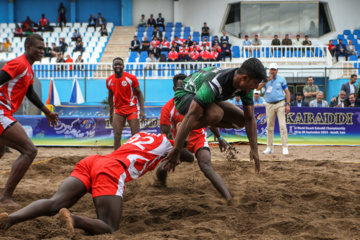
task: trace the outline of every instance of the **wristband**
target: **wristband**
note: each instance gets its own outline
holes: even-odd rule
[[[221,135],[218,139],[218,141],[221,141],[223,138]]]

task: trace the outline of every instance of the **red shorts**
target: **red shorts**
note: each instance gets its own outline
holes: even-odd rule
[[[15,123],[16,123],[16,119],[10,114],[0,114],[0,135],[9,127]]]
[[[120,115],[124,117],[128,120],[137,119],[138,117],[138,109],[136,105],[134,106],[129,106],[123,107],[116,109],[115,108],[115,113]]]
[[[117,160],[112,158],[99,155],[93,155],[83,159],[77,163],[73,171],[70,176],[75,177],[82,181],[86,187],[88,192],[91,193],[93,198],[100,196],[109,195],[118,196],[122,197],[125,187],[125,183],[126,175],[125,170],[122,164]]]
[[[204,133],[200,134],[190,134],[188,139],[188,143],[186,148],[192,153],[196,154],[198,150],[204,147],[209,148],[206,131]]]

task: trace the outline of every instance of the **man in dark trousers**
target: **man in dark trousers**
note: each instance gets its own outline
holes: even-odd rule
[[[338,63],[338,57],[341,56],[345,56],[346,62],[348,59],[348,53],[346,47],[342,42],[342,39],[337,40],[339,41],[337,45],[336,46],[336,60]]]

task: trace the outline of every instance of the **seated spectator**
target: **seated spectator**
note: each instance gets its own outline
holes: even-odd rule
[[[157,43],[156,41],[152,41],[149,49],[149,54],[154,54],[155,57],[158,58],[160,57],[160,50],[158,46],[157,47]]]
[[[138,39],[137,41],[137,36],[134,36],[134,38],[131,42],[131,47],[129,49],[132,51],[139,51],[140,45],[140,43]]]
[[[316,96],[316,99],[310,102],[309,105],[311,107],[328,107],[328,102],[324,100],[323,99],[324,95],[323,97],[323,92],[321,91],[319,91]]]
[[[187,41],[185,39],[181,38],[180,38],[177,36],[176,35],[171,43],[171,45],[174,45],[174,43],[177,43],[178,47],[179,46],[185,45],[183,44]]]
[[[176,52],[179,52],[180,50],[180,49],[176,41],[172,46],[173,47],[174,47]]]
[[[300,40],[300,35],[296,35],[296,41],[295,39],[293,45],[296,46],[302,46],[302,42]]]
[[[353,93],[349,95],[348,100],[348,107],[360,107],[360,99],[356,99],[355,94]]]
[[[218,43],[219,46],[220,42],[218,38],[218,36],[215,36],[213,41],[212,42],[211,46],[214,46],[216,42],[217,43]]]
[[[303,97],[301,92],[297,92],[296,95],[296,100],[292,101],[290,105],[290,106],[301,107],[309,107],[309,106],[308,102],[305,101],[301,98]]]
[[[342,90],[341,90],[339,94],[335,99],[331,100],[330,105],[330,107],[337,107],[341,108],[348,107],[348,103],[349,103],[346,99],[346,92]]]
[[[254,90],[253,94],[253,98],[254,106],[265,106],[265,102],[264,98],[260,96],[260,91],[256,90]]]
[[[105,24],[101,25],[101,27],[99,31],[101,34],[101,36],[108,36],[108,32],[105,25],[103,25]]]
[[[150,14],[150,17],[147,22],[148,27],[155,27],[156,23],[155,19],[153,18],[153,14]]]
[[[170,50],[170,43],[167,38],[166,36],[163,41],[162,41],[160,45],[160,49],[161,51],[165,51],[169,52]]]
[[[224,43],[231,48],[231,45],[229,41],[229,37],[226,35],[226,31],[224,29],[223,34],[224,35],[220,37],[220,44],[222,47]]]
[[[201,42],[200,46],[201,44],[201,47],[206,46],[206,48],[209,52],[210,48],[210,42],[208,42],[208,38],[206,37],[203,38],[205,39]]]
[[[217,62],[220,61],[221,57],[220,53],[217,50],[215,46],[212,49],[212,50],[209,55],[209,61]]]
[[[198,51],[197,51],[195,47],[193,48],[192,49],[190,55],[191,61],[197,61],[200,55]]]
[[[183,62],[187,62],[190,61],[190,58],[188,50],[184,47],[183,47],[179,53],[179,61]]]
[[[61,49],[59,47],[58,48],[54,42],[52,45],[52,54],[54,57],[58,57],[60,55],[61,51]]]
[[[44,57],[51,57],[49,58],[53,57],[51,46],[50,48],[48,42],[46,42],[46,45],[44,51]]]
[[[73,48],[73,53],[79,51],[81,52],[81,55],[85,50],[83,46],[83,43],[79,37],[76,43],[75,46],[74,50]]]
[[[142,13],[141,18],[139,21],[138,27],[146,27],[146,22],[147,22],[145,18],[145,15],[143,14]]]
[[[222,48],[222,57],[224,62],[226,60],[224,59],[228,56],[230,57],[230,61],[232,61],[232,55],[230,47],[225,43],[223,43]]]
[[[235,97],[232,102],[234,105],[238,106],[242,106],[243,104],[241,100],[240,96],[235,96]]]
[[[73,34],[71,38],[72,41],[77,41],[78,38],[81,38],[81,34],[79,33],[77,29],[75,29]]]
[[[192,49],[195,48],[195,50],[199,52],[200,50],[201,52],[201,48],[198,44],[197,46],[197,42],[195,41],[193,41],[193,45],[190,47],[190,51],[194,50]]]
[[[157,62],[157,58],[155,57],[154,53],[151,52],[148,58],[146,58],[146,62],[149,63],[155,63]],[[156,67],[156,65],[150,64],[152,65],[148,65],[149,69],[155,69]]]
[[[5,38],[5,42],[2,43],[3,46],[1,47],[3,48],[2,51],[7,52],[11,52],[11,48],[12,44],[9,39],[10,38]]]
[[[147,38],[146,36],[142,39],[144,39],[141,43],[141,45],[140,52],[145,51],[149,51],[150,47],[150,43]]]
[[[187,41],[186,40],[186,45],[187,47],[191,47],[193,44],[192,38],[191,35],[189,35]]]
[[[289,35],[287,34],[286,34],[284,39],[282,41],[281,45],[286,46],[292,46],[292,41],[293,40],[289,39]]]
[[[68,45],[65,41],[65,38],[60,38],[59,47],[62,53],[66,52]]]
[[[160,45],[161,41],[156,38],[158,37],[153,37],[152,42],[151,40],[150,45],[154,45],[152,44],[155,43],[157,48],[160,48]]]
[[[30,25],[26,27],[25,32],[25,36],[27,36],[33,34],[34,30]]]
[[[66,9],[63,5],[63,3],[60,3],[60,5],[58,9],[59,16],[58,21],[60,25],[61,29],[64,26],[66,26],[67,20],[65,15],[66,13]]]
[[[82,55],[78,55],[78,57],[75,62],[76,63],[81,64],[79,63],[84,63],[84,60],[82,59]],[[74,70],[82,70],[84,69],[84,65],[74,65]]]
[[[102,17],[101,13],[98,13],[98,17],[96,19],[96,27],[100,27],[102,25],[106,25],[107,21],[104,17]]]
[[[339,39],[338,41],[338,45],[336,45],[336,60],[338,63],[338,57],[341,56],[345,56],[346,62],[348,59],[348,53],[346,47],[342,42],[342,39]]]
[[[171,62],[177,62],[179,60],[179,56],[178,52],[175,51],[175,47],[173,47],[175,46],[171,47],[171,50],[168,55],[168,61]]]
[[[348,98],[349,94],[354,93],[355,95],[356,91],[356,86],[355,84],[357,80],[357,76],[356,74],[352,74],[350,77],[350,81],[342,84],[341,89],[342,90],[346,92],[346,98]]]
[[[67,54],[66,58],[65,63],[73,63],[73,59],[71,58],[70,54]],[[73,66],[71,65],[69,65],[69,70],[72,70],[73,68]]]
[[[56,59],[56,63],[65,63],[65,59],[64,61],[63,55],[61,52],[58,56],[57,61]],[[64,70],[64,65],[57,65],[56,68],[56,70]]]
[[[162,31],[160,31],[158,26],[156,26],[152,34],[152,37],[155,37],[161,41],[162,41],[163,35]]]
[[[243,42],[244,50],[247,51],[251,51],[251,49],[246,46],[251,46],[251,40],[249,40],[249,36],[247,35],[245,35],[245,40]]]
[[[253,42],[252,40],[252,45],[255,46],[261,46],[262,45],[262,41],[258,38],[258,35],[255,35]],[[255,50],[259,50],[261,48],[255,48]]]
[[[355,47],[352,42],[352,40],[349,40],[349,43],[346,47],[348,54],[349,55],[357,55],[357,52]]]
[[[158,17],[156,21],[156,26],[160,28],[161,27],[162,27],[164,31],[165,29],[165,22],[164,17],[163,19],[161,12],[160,14],[159,12]]]
[[[28,17],[30,16],[27,16],[26,20],[22,22],[22,28],[24,31],[28,29],[30,26],[31,31],[33,32],[34,31],[33,27],[38,25]]]
[[[327,44],[328,49],[331,55],[331,56],[335,56],[336,48],[337,47],[333,44],[333,40],[329,40],[329,44]]]
[[[14,30],[14,37],[21,37],[22,38],[24,36],[22,28],[17,24],[15,29]]]
[[[209,27],[208,27],[206,22],[204,22],[204,24],[202,28],[201,37],[202,40],[204,35],[205,36],[209,37],[210,33],[210,31]]]
[[[281,44],[280,45],[280,40],[278,39],[278,35],[274,35],[274,38],[271,43],[271,46],[280,46]]]
[[[309,39],[308,35],[305,35],[305,39],[302,43],[303,46],[311,46],[312,44],[312,43]],[[307,48],[303,49],[303,53],[305,50],[313,50],[313,48]]]
[[[204,44],[203,49],[200,53],[200,56],[198,60],[201,61],[206,62],[204,61],[209,61],[210,57],[210,54],[208,50],[207,49],[206,44],[205,46]]]
[[[50,22],[49,21],[45,16],[45,14],[42,14],[42,16],[39,21],[39,31],[52,31],[49,29],[51,29],[49,25]]]
[[[90,14],[89,20],[88,23],[89,21],[87,28],[91,27],[95,27],[93,28],[96,29],[96,20],[94,15],[92,14]]]
[[[221,55],[222,50],[219,44],[218,43],[215,43],[214,47],[213,45],[213,52],[215,48],[215,52],[216,50],[220,55],[219,55],[221,59]]]

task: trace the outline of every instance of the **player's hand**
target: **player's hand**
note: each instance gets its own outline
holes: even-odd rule
[[[225,139],[221,139],[219,142],[219,147],[221,152],[227,151],[226,150],[228,146],[229,145]]]
[[[290,110],[290,105],[287,104],[285,108],[285,113],[288,114],[289,114]]]
[[[173,148],[168,154],[168,155],[161,161],[165,163],[164,164],[162,168],[167,170],[168,173],[172,170],[174,173],[176,165],[180,163],[180,151],[176,150],[178,149]]]
[[[252,150],[250,152],[250,162],[253,162],[254,160],[255,164],[255,172],[259,174],[260,174],[260,162],[259,158],[258,151]]]
[[[140,111],[140,117],[141,121],[144,121],[146,116],[144,111],[142,111],[144,110]]]
[[[59,122],[59,114],[55,112],[49,112],[49,113],[45,115],[48,121],[48,126],[51,127],[49,126],[57,127]]]

